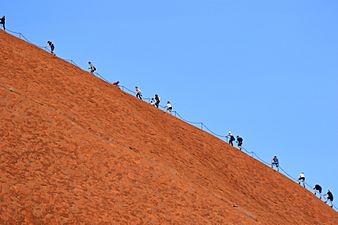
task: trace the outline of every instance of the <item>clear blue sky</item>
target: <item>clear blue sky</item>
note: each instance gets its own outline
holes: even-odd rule
[[[338,199],[338,40],[338,1],[290,0],[277,1],[265,0],[182,0],[160,1],[156,0],[92,1],[22,1],[14,0],[1,2],[0,15],[6,15],[8,29],[21,32],[37,45],[46,45],[46,40],[51,40],[55,43],[57,55],[75,60],[82,68],[87,68],[87,61],[91,60],[101,74],[111,81],[120,80],[123,85],[132,88],[136,85],[140,86],[145,96],[150,96],[157,93],[165,100],[171,100],[173,107],[187,119],[204,122],[215,132],[224,134],[229,130],[244,137],[245,146],[261,155],[265,160],[270,161],[273,155],[278,155],[282,166],[295,177],[303,170],[310,184],[320,183],[326,191],[329,186]]]

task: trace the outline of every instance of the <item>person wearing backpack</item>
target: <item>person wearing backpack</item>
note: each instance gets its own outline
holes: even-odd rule
[[[3,26],[3,30],[6,31],[5,24],[5,16],[3,16],[0,20],[0,24],[4,25]]]
[[[160,101],[160,97],[156,94],[155,95],[155,99],[154,97],[155,101],[155,105],[154,103],[155,107],[159,108]]]
[[[89,68],[88,68],[90,71],[90,73],[94,73],[96,70],[95,66],[89,61],[88,64],[89,64]]]

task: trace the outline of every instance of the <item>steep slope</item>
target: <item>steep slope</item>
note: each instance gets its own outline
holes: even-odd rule
[[[338,224],[337,213],[324,204],[310,193],[285,177],[216,138],[157,109],[131,96],[72,65],[4,32],[0,31],[0,122],[0,224],[7,224],[75,224],[79,223],[92,224],[106,223],[111,224],[288,224]]]

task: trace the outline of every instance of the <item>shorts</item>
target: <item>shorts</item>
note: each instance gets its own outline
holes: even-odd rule
[[[305,181],[305,177],[302,177],[298,179],[301,181]]]

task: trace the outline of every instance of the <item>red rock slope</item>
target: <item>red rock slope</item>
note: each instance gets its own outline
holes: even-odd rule
[[[218,139],[163,112],[152,107],[94,77],[78,68],[23,41],[0,31],[0,175],[0,224],[204,224],[293,224],[338,224],[337,213],[295,183]]]

